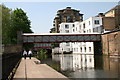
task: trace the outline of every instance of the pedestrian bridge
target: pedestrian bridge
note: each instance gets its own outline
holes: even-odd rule
[[[77,33],[43,33],[39,34],[32,33],[28,34],[24,34],[22,35],[23,37],[23,43],[50,43],[59,42],[57,43],[66,42],[94,42],[101,41],[101,34],[97,33],[93,33],[87,34],[83,33],[85,34]]]
[[[95,42],[93,43],[97,42],[97,43],[101,41],[101,34],[97,33],[88,33],[90,34],[83,33],[85,34],[77,33],[40,33],[42,34],[28,33],[30,34],[25,34],[21,35],[23,36],[23,43],[34,43],[34,48],[51,48],[51,43],[55,43],[68,42]]]

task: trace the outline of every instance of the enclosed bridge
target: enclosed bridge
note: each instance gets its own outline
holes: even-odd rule
[[[95,54],[101,54],[101,34],[97,33],[88,33],[90,34],[83,33],[85,34],[77,33],[42,33],[38,34],[34,33],[29,33],[25,34],[22,34],[23,43],[33,43],[36,45],[33,47],[38,48],[46,48],[51,47],[51,43],[55,43],[68,42],[94,42],[94,47],[95,51],[94,49]]]

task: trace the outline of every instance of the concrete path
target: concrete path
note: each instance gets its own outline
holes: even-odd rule
[[[68,80],[68,78],[63,75],[50,67],[48,65],[44,64],[36,64],[39,63],[39,62],[40,61],[35,58],[30,59],[28,58],[25,60],[23,57],[16,72],[14,76],[13,80],[36,80],[37,79],[38,80],[43,79],[41,80],[45,79],[46,80],[46,78],[49,79],[47,78],[52,79],[50,78],[54,79],[52,78],[59,80],[59,79],[62,80],[60,79],[64,80]]]

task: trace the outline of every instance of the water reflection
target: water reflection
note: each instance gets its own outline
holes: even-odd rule
[[[61,54],[57,55],[52,55],[52,59],[60,62],[60,66],[62,71],[68,71],[66,72],[71,71],[65,75],[69,74],[70,76],[67,77],[78,78],[116,78],[120,77],[120,59],[116,58],[110,58],[106,56],[106,57],[101,56],[87,55],[71,54]]]
[[[64,55],[53,55],[53,58],[51,59],[58,61],[60,61],[61,69],[64,70],[72,70],[73,71],[81,69],[94,68],[94,56],[92,55],[79,55],[71,54],[68,54]]]

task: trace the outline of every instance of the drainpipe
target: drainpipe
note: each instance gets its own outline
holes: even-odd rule
[[[108,56],[110,56],[109,51],[109,33],[107,36],[108,48]]]

